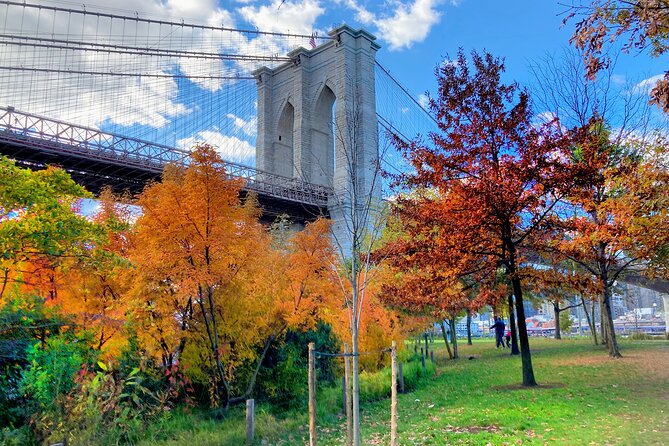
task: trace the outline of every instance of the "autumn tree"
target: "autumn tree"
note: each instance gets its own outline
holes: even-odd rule
[[[579,142],[574,151],[572,169],[576,170],[579,180],[566,198],[570,201],[565,212],[550,221],[560,236],[552,242],[552,248],[578,264],[596,279],[597,289],[600,297],[605,340],[611,357],[621,357],[614,328],[611,301],[613,284],[629,273],[643,274],[652,264],[658,253],[669,241],[668,198],[666,192],[669,187],[669,174],[659,161],[663,156],[665,144],[661,139],[652,143],[630,140],[617,143],[609,139],[610,132],[601,120],[593,119],[590,125],[580,130],[580,135],[573,139]]]
[[[478,282],[465,283],[457,273],[447,267],[435,257],[439,252],[435,247],[439,242],[439,231],[424,231],[425,227],[419,222],[408,218],[408,214],[397,204],[385,230],[380,246],[374,253],[374,258],[383,258],[383,266],[388,269],[387,278],[382,285],[380,297],[384,304],[412,315],[426,317],[439,323],[447,350],[450,358],[458,358],[456,334],[454,330],[456,320],[461,315],[478,309],[474,304],[471,293]],[[451,351],[447,334],[450,329],[453,351]],[[437,194],[426,194],[432,199],[437,199]],[[418,198],[420,194],[414,193],[411,198]],[[447,319],[449,328],[445,327]]]
[[[335,283],[331,281],[331,267],[335,259],[335,253],[330,240],[330,220],[318,219],[308,224],[299,232],[284,232],[279,236],[274,232],[274,240],[263,253],[258,253],[255,258],[256,264],[251,274],[245,276],[245,286],[246,298],[254,303],[256,312],[247,315],[255,317],[254,330],[259,339],[258,353],[254,359],[254,365],[247,372],[248,376],[243,394],[233,401],[252,397],[260,367],[271,345],[281,342],[287,331],[304,332],[316,329],[319,321],[332,325],[339,324],[338,314],[341,308],[341,301],[336,297],[337,291]]]
[[[51,167],[44,170],[33,171],[19,167],[3,156],[0,160],[0,244],[0,301],[9,284],[16,283],[33,287],[43,298],[54,298],[56,293],[55,270],[72,259],[88,255],[91,247],[103,240],[103,230],[77,213],[80,198],[91,196],[84,188],[75,183],[65,171]]]
[[[583,52],[583,56],[586,63],[588,76],[594,78],[598,71],[609,66],[611,59],[607,53],[608,45],[619,39],[624,40],[623,50],[649,51],[652,57],[657,57],[665,53],[669,47],[669,3],[665,0],[636,0],[632,1],[610,0],[590,0],[586,2],[572,2],[569,6],[565,23],[574,17],[578,20],[570,42]],[[669,112],[669,72],[666,72],[663,79],[657,82],[651,93],[651,102],[657,105],[665,112]]]
[[[231,344],[237,342],[243,347],[238,354],[249,353],[249,337],[253,336],[253,327],[248,322],[244,324],[238,319],[252,309],[252,304],[242,293],[244,277],[254,265],[256,255],[268,244],[267,235],[258,221],[258,211],[252,203],[243,203],[240,199],[241,180],[228,180],[219,156],[212,147],[205,145],[196,148],[191,157],[190,165],[184,171],[174,168],[166,172],[161,182],[148,186],[138,200],[143,215],[138,220],[132,261],[149,281],[144,291],[158,290],[157,294],[149,292],[144,303],[147,308],[154,306],[156,300],[167,300],[172,312],[161,315],[166,329],[173,333],[175,323],[181,330],[180,335],[172,338],[178,342],[177,350],[183,353],[190,334],[197,333],[206,349],[204,364],[210,364],[215,377],[213,386],[215,399],[222,407],[227,407],[232,399],[230,383]],[[164,354],[169,355],[174,346],[163,346]]]
[[[116,355],[127,343],[126,318],[128,310],[129,292],[133,285],[132,265],[127,259],[132,228],[132,222],[138,212],[130,203],[130,197],[115,195],[110,188],[103,188],[96,201],[98,209],[90,219],[103,231],[104,236],[98,245],[91,246],[87,256],[77,258],[62,275],[61,291],[57,303],[72,315],[80,328],[89,332],[96,341],[94,347],[99,350],[103,350],[107,356]]]
[[[442,263],[441,268],[494,277],[499,266],[504,268],[512,285],[518,319],[524,386],[536,386],[526,327],[524,323],[523,277],[520,269],[529,240],[535,236],[546,216],[561,197],[556,193],[563,182],[559,174],[562,161],[565,157],[567,141],[557,135],[551,125],[535,126],[527,92],[514,84],[502,85],[500,77],[504,70],[503,61],[488,54],[472,53],[471,63],[461,50],[456,60],[443,62],[437,69],[438,95],[430,100],[430,107],[437,119],[440,132],[430,135],[430,145],[418,139],[410,143],[397,139],[397,145],[404,151],[415,171],[399,176],[398,183],[409,189],[436,190],[439,198],[402,196],[398,201],[401,210],[409,220],[416,221],[424,233],[437,233],[438,238],[433,250],[440,252],[433,259]]]

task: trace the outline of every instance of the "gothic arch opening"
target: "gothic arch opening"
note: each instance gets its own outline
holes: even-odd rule
[[[278,174],[291,177],[293,176],[294,155],[294,117],[295,113],[293,105],[287,101],[279,118],[277,132],[277,139],[274,144],[274,158],[273,162],[274,172]]]
[[[315,104],[314,114],[313,118],[312,143],[311,178],[312,182],[325,185],[332,185],[335,165],[335,140],[334,117],[336,100],[336,96],[330,87],[325,85],[321,91]]]

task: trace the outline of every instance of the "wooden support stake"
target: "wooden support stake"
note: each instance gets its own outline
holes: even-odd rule
[[[309,402],[309,446],[317,446],[316,435],[316,409],[315,392],[316,388],[315,365],[315,345],[313,342],[308,344],[308,380]]]
[[[347,404],[346,385],[346,377],[342,376],[341,382],[342,388],[342,403],[343,401],[342,411],[345,415],[346,411]]]
[[[421,361],[422,367],[424,372],[426,372],[426,365],[425,356],[421,356]]]
[[[396,341],[392,341],[391,358],[391,435],[390,446],[398,446],[397,433],[397,364],[396,345]]]
[[[428,336],[427,331],[424,335],[425,345],[425,356],[428,356],[429,352],[428,341]]]
[[[432,349],[430,352],[430,358],[432,363],[434,363],[434,352]]]
[[[345,387],[346,391],[346,402],[347,400],[346,411],[347,439],[346,445],[351,446],[353,439],[352,423],[352,419],[351,376],[351,359],[348,355],[349,353],[348,344],[344,344],[344,352],[346,356],[344,356],[345,368],[345,379],[346,383]]]
[[[247,399],[246,402],[246,446],[252,446],[254,439],[254,399]]]
[[[398,372],[399,384],[399,392],[404,394],[405,390],[404,382],[403,369],[403,363],[399,362]]]

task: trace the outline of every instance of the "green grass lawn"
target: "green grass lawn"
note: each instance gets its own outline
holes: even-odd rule
[[[621,341],[623,359],[610,360],[603,348],[592,346],[589,340],[561,340],[531,338],[535,375],[540,386],[536,388],[522,388],[520,358],[508,356],[508,350],[495,350],[493,340],[475,342],[474,346],[460,345],[461,360],[447,361],[443,343],[435,343],[437,375],[423,380],[416,391],[398,396],[399,436],[401,445],[444,445],[459,444],[482,445],[550,444],[561,445],[669,445],[669,341]],[[143,445],[194,445],[244,445],[244,417],[242,408],[234,409],[222,420],[215,420],[200,414],[176,414],[150,429]],[[307,410],[278,413],[268,406],[258,405],[256,415],[256,444],[261,445],[307,445]],[[340,392],[333,389],[319,392],[318,445],[343,445],[345,419],[339,414],[341,402],[334,397]],[[389,400],[385,399],[362,405],[362,436],[365,445],[389,444]]]

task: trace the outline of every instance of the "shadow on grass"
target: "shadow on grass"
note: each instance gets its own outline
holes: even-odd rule
[[[491,390],[543,390],[563,388],[567,386],[563,383],[543,383],[536,386],[524,386],[521,384],[515,384],[500,386],[492,386]]]

